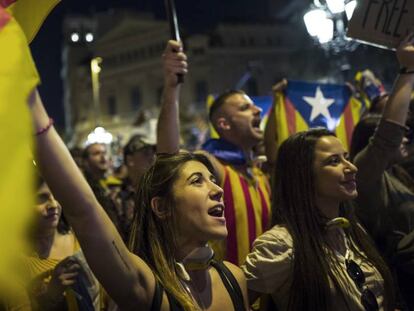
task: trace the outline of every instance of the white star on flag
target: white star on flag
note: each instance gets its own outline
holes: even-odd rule
[[[316,92],[315,97],[311,97],[305,96],[304,95],[303,100],[309,104],[312,108],[310,119],[311,123],[317,116],[322,115],[329,120],[332,118],[328,109],[330,105],[332,105],[335,101],[334,99],[330,98],[325,98],[319,86],[318,85]]]

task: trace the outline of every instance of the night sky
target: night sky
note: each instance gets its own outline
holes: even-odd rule
[[[42,79],[40,91],[46,106],[50,114],[56,121],[58,128],[63,129],[64,125],[64,117],[62,99],[62,82],[60,77],[61,63],[62,29],[62,22],[65,14],[85,13],[85,14],[107,10],[116,7],[120,7],[152,12],[156,18],[165,18],[163,0],[116,0],[91,0],[87,1],[73,0],[62,0],[49,16],[31,45],[33,55]],[[226,18],[237,19],[250,19],[265,13],[264,5],[260,7],[259,2],[265,4],[264,0],[251,1],[247,0],[175,0],[181,28],[188,34],[210,29],[219,21]]]

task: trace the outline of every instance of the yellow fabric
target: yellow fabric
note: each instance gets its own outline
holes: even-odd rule
[[[19,0],[14,3],[7,9],[14,17],[19,24],[23,31],[29,44],[32,41],[36,35],[44,21],[53,8],[61,1],[59,0]]]
[[[336,134],[343,144],[346,150],[349,150],[352,136],[347,135],[345,127],[345,118],[344,114],[340,117],[340,121],[335,131],[337,133]],[[353,123],[352,123],[354,128],[359,121],[362,114],[365,109],[360,101],[354,98],[351,98],[349,105],[351,105],[351,109]]]
[[[109,177],[108,175],[105,179],[101,179],[100,181],[101,185],[105,188],[113,186],[119,186],[119,188],[122,184],[122,181],[119,179],[111,175]]]
[[[366,107],[366,111],[367,109],[368,111],[371,106],[371,102],[365,92],[360,92],[360,98],[364,103]],[[362,71],[358,71],[355,76],[354,79],[356,84],[360,84],[362,83],[363,73]]]
[[[18,253],[22,251],[24,231],[29,221],[30,207],[34,206],[33,175],[33,165],[30,150],[32,146],[32,131],[31,119],[27,106],[29,96],[40,80],[27,43],[33,38],[47,14],[53,7],[50,0],[19,0],[6,10],[0,5],[0,147],[0,170],[2,174],[3,182],[0,188],[0,202],[2,206],[0,213],[0,244],[2,248],[0,255],[0,287],[10,282],[16,276],[12,268]]]
[[[4,306],[4,310],[11,311],[32,311],[32,307],[30,299],[25,289],[25,286],[21,283],[16,283],[14,284],[8,284],[7,288],[1,291],[0,298],[0,306]]]
[[[34,200],[32,177],[32,165],[30,151],[32,143],[32,136],[31,119],[27,107],[27,100],[30,93],[39,82],[39,78],[29,50],[25,36],[15,20],[11,18],[0,30],[0,134],[0,168],[3,178],[3,182],[0,188],[0,202],[2,206],[0,213],[0,244],[2,248],[0,256],[0,283],[5,282],[10,278],[11,271],[9,266],[13,261],[14,256],[22,246],[22,239],[23,231],[28,221],[30,207],[34,205]],[[0,13],[5,13],[4,9],[0,7]]]
[[[56,266],[61,260],[53,259],[41,259],[34,257],[30,257],[28,260],[28,268],[31,273],[31,279],[40,278],[37,280],[46,284],[50,282],[51,276],[53,271]],[[68,311],[78,311],[79,309],[77,305],[76,298],[75,294],[73,290],[69,288],[65,292],[65,297],[68,309]]]
[[[36,283],[31,283],[32,287],[32,290],[36,291],[36,287],[40,286],[41,284],[45,284],[49,283],[52,275],[52,273],[56,266],[62,259],[56,259],[52,258],[42,259],[35,255],[29,257],[25,259],[25,267],[22,269],[28,274],[27,278],[32,282],[36,279]],[[77,311],[79,310],[76,299],[76,295],[74,291],[69,287],[64,293],[67,305],[67,311]],[[73,253],[74,253],[80,250],[80,246],[77,240],[75,238]]]

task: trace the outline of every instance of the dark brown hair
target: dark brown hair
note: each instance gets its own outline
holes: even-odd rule
[[[273,200],[272,204],[273,216],[272,223],[286,226],[293,240],[294,257],[291,287],[288,310],[310,310],[327,311],[335,308],[331,303],[330,279],[337,290],[344,298],[346,294],[342,291],[338,280],[345,272],[339,268],[339,264],[335,259],[334,251],[326,242],[324,236],[326,219],[316,206],[316,195],[313,165],[315,158],[315,147],[319,138],[326,136],[335,136],[332,132],[321,128],[295,134],[288,138],[281,146],[279,150],[274,173],[274,182],[272,192]],[[391,310],[394,295],[391,275],[385,263],[374,247],[372,242],[356,219],[352,208],[341,206],[341,216],[345,217],[350,221],[351,225],[349,229],[345,229],[346,233],[363,253],[367,260],[373,264],[383,277],[385,290],[384,299],[385,310]],[[326,249],[330,255],[327,256]]]
[[[216,98],[212,104],[209,110],[209,119],[213,124],[213,119],[215,115],[216,112],[221,108],[228,98],[236,94],[245,95],[245,92],[241,90],[227,90]]]
[[[205,155],[195,153],[182,152],[172,155],[164,155],[158,156],[154,164],[148,169],[139,182],[135,203],[137,209],[130,237],[130,247],[131,251],[139,255],[150,267],[165,289],[171,293],[186,310],[192,310],[196,309],[192,298],[182,285],[176,271],[174,255],[177,248],[175,234],[176,230],[175,203],[175,199],[172,191],[175,181],[179,178],[183,165],[190,161],[197,161],[205,165],[212,174],[214,174],[214,169],[211,163]],[[161,198],[162,208],[168,213],[168,217],[161,220],[153,211],[151,207],[151,199],[155,197]]]

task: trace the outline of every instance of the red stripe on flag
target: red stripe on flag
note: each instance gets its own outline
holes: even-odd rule
[[[225,180],[223,187],[224,195],[225,213],[226,224],[228,232],[226,250],[226,254],[225,259],[237,265],[238,261],[237,236],[236,229],[236,224],[233,195],[231,186],[229,173],[226,168],[225,173],[224,181]]]
[[[248,224],[249,245],[249,249],[251,249],[253,243],[256,237],[256,232],[255,215],[252,201],[247,183],[244,177],[240,175],[240,181],[243,191],[246,203],[246,207]]]
[[[18,0],[0,0],[0,6],[4,7],[2,8],[7,8],[9,6],[13,3],[17,1]]]
[[[296,111],[291,101],[285,95],[284,100],[286,115],[287,126],[288,128],[289,134],[293,134],[296,133]]]
[[[354,124],[352,112],[351,108],[352,102],[351,104],[352,99],[350,99],[345,109],[344,114],[345,129],[347,137],[346,137],[348,145],[349,146],[351,146],[352,133],[354,128]]]
[[[271,198],[271,189],[269,179],[266,178],[265,181],[265,188],[267,192],[269,194],[270,200]]]
[[[259,193],[260,195],[262,210],[262,232],[266,231],[269,227],[269,219],[268,206],[261,188],[262,187],[258,186]]]
[[[0,30],[10,21],[11,17],[9,13],[4,9],[0,6]]]

